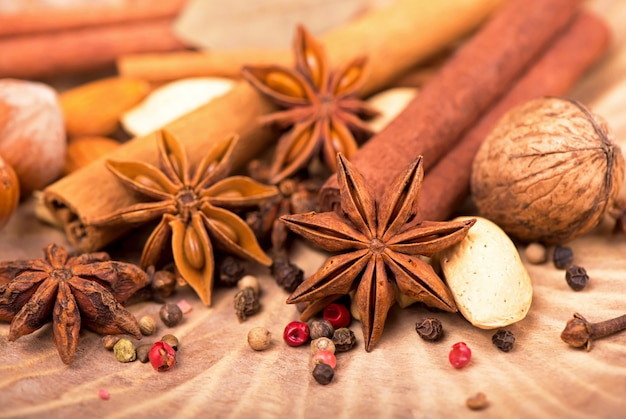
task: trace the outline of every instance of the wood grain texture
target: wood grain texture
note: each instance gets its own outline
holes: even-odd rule
[[[101,347],[99,335],[83,331],[74,363],[68,368],[58,358],[49,326],[13,342],[7,342],[8,324],[0,325],[0,417],[82,417],[105,418],[149,417],[227,417],[231,418],[318,417],[437,418],[441,417],[520,418],[532,417],[621,418],[626,407],[625,390],[626,333],[596,341],[591,352],[572,349],[559,339],[560,332],[576,310],[593,322],[625,314],[626,237],[610,235],[611,223],[608,219],[598,229],[570,243],[578,264],[585,267],[591,279],[586,289],[575,293],[566,284],[564,271],[558,271],[550,264],[527,266],[534,285],[533,303],[527,317],[509,328],[516,334],[516,345],[510,353],[499,352],[491,343],[492,331],[474,328],[458,314],[435,313],[442,320],[446,332],[442,342],[430,343],[420,340],[413,328],[418,318],[433,314],[419,306],[391,310],[382,339],[371,353],[365,353],[359,323],[351,324],[360,343],[353,351],[339,354],[335,380],[325,387],[312,380],[309,347],[290,348],[281,341],[283,325],[297,318],[297,309],[284,303],[287,296],[264,271],[260,271],[263,311],[239,324],[232,305],[233,289],[217,289],[212,308],[204,308],[189,290],[182,290],[171,300],[186,299],[195,306],[180,326],[167,330],[162,324],[157,336],[171,331],[181,340],[177,367],[168,373],[156,373],[149,365],[138,363],[122,364]],[[624,149],[626,137],[626,116],[622,99],[626,94],[626,7],[622,0],[594,0],[586,4],[608,19],[615,33],[613,47],[608,55],[569,95],[582,101],[608,120]],[[40,257],[42,247],[50,241],[67,245],[61,232],[35,223],[31,202],[26,202],[0,235],[0,259]],[[249,349],[245,335],[254,326],[267,326],[274,335],[272,347],[262,353]],[[472,363],[460,371],[447,364],[448,348],[457,341],[465,341],[473,351]],[[309,275],[321,264],[324,255],[299,244],[293,255]],[[482,412],[469,412],[464,400],[478,391],[486,393],[490,405]],[[134,257],[130,240],[109,249],[115,257]],[[144,303],[128,307],[134,314],[157,313],[159,305]],[[98,389],[107,389],[112,397],[107,401],[98,398]]]

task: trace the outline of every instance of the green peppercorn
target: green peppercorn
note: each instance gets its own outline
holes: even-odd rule
[[[134,344],[130,340],[125,338],[121,338],[113,347],[114,354],[117,360],[124,363],[134,361],[136,358],[136,350]]]

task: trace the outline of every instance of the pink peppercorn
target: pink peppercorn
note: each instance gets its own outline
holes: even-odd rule
[[[346,327],[350,324],[351,320],[351,316],[349,311],[347,307],[341,304],[335,303],[331,303],[324,309],[323,314],[323,318],[331,323],[335,329]]]
[[[283,337],[284,341],[290,346],[296,347],[302,345],[308,341],[310,334],[308,325],[306,323],[298,321],[292,321],[286,325],[284,330]]]
[[[462,368],[468,364],[471,358],[471,351],[469,347],[463,342],[458,342],[453,345],[451,350],[449,353],[449,361],[454,367],[458,369]]]
[[[334,369],[336,366],[336,357],[331,350],[321,350],[316,352],[312,357],[313,364],[323,363],[328,365]]]
[[[163,341],[157,341],[152,347],[149,352],[148,356],[151,364],[156,371],[162,372],[167,371],[171,369],[175,366],[176,362],[176,353],[172,346],[167,343]]]
[[[99,389],[98,392],[98,396],[103,400],[109,400],[110,396],[110,394],[107,390],[103,389]]]

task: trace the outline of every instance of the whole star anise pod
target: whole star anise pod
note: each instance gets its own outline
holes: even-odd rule
[[[363,177],[340,153],[337,172],[340,194],[340,212],[308,213],[285,216],[281,218],[290,229],[327,251],[342,253],[329,257],[318,271],[304,281],[288,298],[287,303],[309,302],[310,306],[301,314],[305,319],[331,302],[355,289],[355,300],[360,314],[366,350],[370,350],[381,337],[388,312],[395,302],[395,286],[401,293],[435,308],[451,312],[457,311],[456,305],[447,287],[435,272],[431,265],[420,259],[420,255],[429,257],[463,239],[476,219],[458,222],[411,222],[416,215],[419,192],[424,174],[421,157],[417,158],[390,186],[379,200],[375,201]]]
[[[323,48],[302,26],[298,26],[294,45],[296,65],[294,69],[275,65],[263,66],[244,66],[242,74],[252,85],[279,105],[287,109],[263,117],[261,122],[265,124],[274,123],[284,128],[291,128],[279,139],[270,173],[270,183],[277,183],[306,166],[315,157],[321,153],[323,161],[334,171],[336,170],[336,153],[341,152],[349,158],[358,148],[357,137],[369,138],[374,132],[360,118],[368,118],[377,115],[377,111],[356,97],[365,80],[366,57],[356,58],[345,67],[331,73]]]
[[[82,325],[100,334],[120,334],[127,333],[140,340],[141,334],[137,320],[122,305],[132,294],[149,283],[149,276],[133,264],[111,261],[108,254],[103,252],[84,254],[70,257],[64,249],[54,244],[50,244],[44,249],[45,257],[41,259],[0,262],[0,321],[11,321],[8,340],[13,341],[38,329],[51,320],[53,325],[53,339],[62,361],[69,365],[73,359],[78,343],[80,330]]]
[[[238,137],[231,136],[213,146],[195,169],[191,170],[182,145],[169,132],[161,131],[158,141],[160,170],[148,163],[107,161],[108,168],[129,188],[152,201],[131,205],[101,219],[92,221],[94,225],[141,224],[160,218],[160,221],[145,244],[141,259],[141,266],[145,269],[151,266],[161,267],[173,259],[177,272],[190,285],[205,304],[210,306],[215,263],[212,246],[218,245],[225,251],[267,266],[271,265],[271,259],[264,253],[251,230],[243,220],[229,209],[243,208],[257,204],[278,194],[276,187],[264,185],[244,176],[227,176],[231,168],[233,153]]]

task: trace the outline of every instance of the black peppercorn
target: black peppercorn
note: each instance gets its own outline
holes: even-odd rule
[[[430,317],[417,322],[415,327],[418,334],[422,339],[429,341],[436,341],[440,339],[443,335],[443,327],[439,319]]]
[[[216,272],[217,274],[219,283],[231,287],[235,286],[240,279],[244,276],[245,270],[244,264],[241,259],[228,255],[229,256],[224,256],[218,259]]]
[[[492,342],[496,347],[504,352],[509,352],[513,347],[515,341],[515,337],[513,333],[507,330],[499,329],[492,337]]]
[[[174,303],[165,303],[161,308],[159,312],[160,317],[164,324],[168,327],[173,327],[177,325],[182,319],[183,315],[182,311],[178,305]]]
[[[334,371],[332,367],[324,363],[319,363],[314,366],[313,372],[313,376],[319,384],[326,385],[330,383],[333,379],[334,375]]]
[[[566,280],[569,286],[575,291],[579,291],[585,288],[589,279],[588,275],[586,271],[583,267],[572,265],[567,269],[566,274]]]
[[[344,352],[349,350],[353,348],[356,344],[356,338],[353,332],[348,328],[337,328],[333,334],[332,340],[335,346],[337,352]]]
[[[334,328],[332,324],[327,320],[323,319],[321,320],[314,320],[309,323],[310,335],[311,340],[314,340],[323,337],[327,338],[332,339],[334,332]]]
[[[278,285],[280,286],[288,292],[292,292],[303,282],[304,276],[304,271],[289,261],[288,257],[284,256],[277,256],[274,260],[271,270],[274,277]]]
[[[573,260],[573,252],[571,248],[566,246],[556,246],[554,250],[553,256],[553,260],[554,266],[558,269],[566,269],[572,264]]]
[[[243,322],[250,316],[259,312],[261,307],[258,296],[253,287],[247,287],[235,294],[234,299],[234,306],[236,314],[238,318],[239,322]]]

